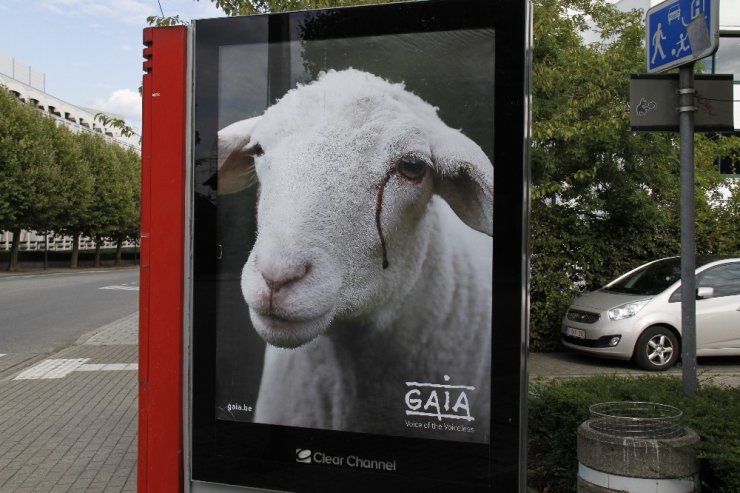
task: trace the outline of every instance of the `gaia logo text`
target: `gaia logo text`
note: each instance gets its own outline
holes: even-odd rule
[[[440,422],[444,419],[460,419],[470,421],[476,419],[470,415],[470,406],[467,392],[472,392],[476,388],[471,386],[413,382],[405,382],[409,389],[405,395],[406,415],[436,417]],[[445,382],[449,382],[450,376],[444,375]]]

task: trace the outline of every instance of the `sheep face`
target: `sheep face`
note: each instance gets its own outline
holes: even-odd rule
[[[338,326],[368,327],[385,308],[403,300],[421,269],[427,246],[437,232],[428,212],[435,192],[445,197],[458,215],[470,225],[489,234],[492,227],[492,166],[478,146],[440,121],[434,108],[402,88],[365,73],[351,70],[328,73],[312,84],[294,89],[257,119],[250,120],[248,134],[226,160],[228,165],[253,166],[259,185],[257,240],[242,272],[242,289],[255,329],[270,344],[282,347],[297,347]]]

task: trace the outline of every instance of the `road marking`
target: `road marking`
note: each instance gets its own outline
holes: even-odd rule
[[[133,371],[138,370],[138,363],[114,363],[110,364],[83,364],[74,371],[126,371],[128,370]]]
[[[14,380],[58,379],[63,378],[76,371],[134,371],[138,370],[138,363],[87,364],[90,358],[79,358],[75,359],[47,359],[17,375]]]
[[[98,288],[101,290],[118,290],[135,291],[139,291],[139,287],[137,283],[126,283],[124,284],[107,286]]]
[[[75,359],[51,359],[45,360],[34,366],[22,372],[13,379],[15,380],[57,379],[63,378],[83,364],[87,362],[90,358],[79,358]]]

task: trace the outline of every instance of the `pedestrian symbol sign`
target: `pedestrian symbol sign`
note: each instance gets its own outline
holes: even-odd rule
[[[647,73],[661,72],[708,56],[715,52],[719,43],[719,0],[667,0],[649,9],[646,16],[646,37]]]

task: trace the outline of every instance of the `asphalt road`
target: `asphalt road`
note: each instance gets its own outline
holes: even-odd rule
[[[139,268],[109,269],[54,272],[37,272],[0,276],[0,355],[22,354],[27,355],[42,354],[57,350],[75,343],[80,336],[113,321],[121,318],[138,310]]]

